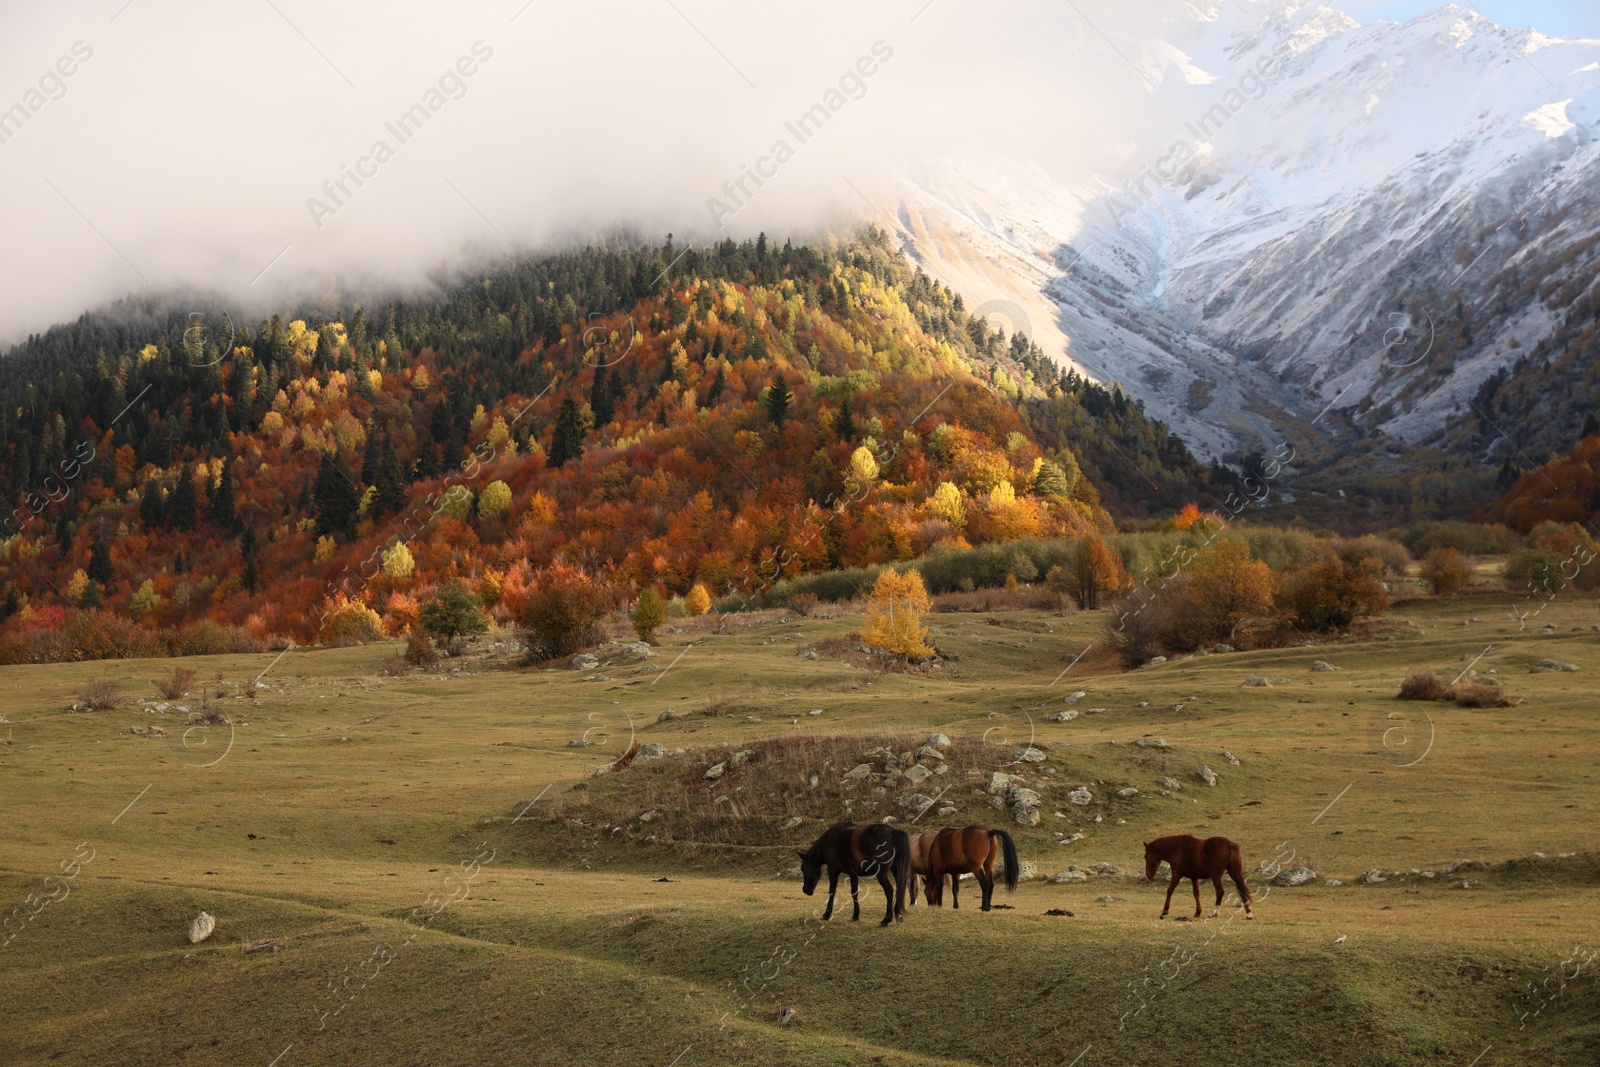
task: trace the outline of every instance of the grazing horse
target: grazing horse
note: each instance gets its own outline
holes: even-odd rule
[[[1170,865],[1172,876],[1161,918],[1167,916],[1174,890],[1183,878],[1189,878],[1193,886],[1197,919],[1201,915],[1200,882],[1201,878],[1213,880],[1216,891],[1216,904],[1210,916],[1217,916],[1223,900],[1223,873],[1230,876],[1244,904],[1247,919],[1253,919],[1252,906],[1253,898],[1244,878],[1240,846],[1232,840],[1219,836],[1201,840],[1191,835],[1184,834],[1162,837],[1145,844],[1146,878],[1153,881],[1163,860]]]
[[[909,887],[911,905],[917,904],[918,880],[922,878],[929,887],[927,891],[928,903],[932,905],[931,872],[929,865],[929,852],[940,831],[929,831],[909,835],[911,877]]]
[[[886,895],[886,912],[880,926],[887,926],[893,921],[903,921],[906,889],[911,879],[909,838],[905,832],[885,824],[862,826],[845,822],[829,828],[805,851],[798,853],[802,861],[803,891],[808,897],[814,893],[825,865],[829,870],[829,894],[823,920],[831,919],[840,874],[848,875],[854,910],[852,922],[860,918],[859,876],[875,876]]]
[[[951,883],[952,908],[958,908],[959,881],[962,874],[970,873],[976,876],[982,892],[981,911],[991,910],[995,879],[996,857],[1003,855],[1003,877],[1008,890],[1014,890],[1019,878],[1019,863],[1014,843],[1008,832],[979,825],[970,825],[962,828],[945,828],[938,833],[928,850],[929,872],[926,885],[928,903],[936,907],[942,904],[944,877],[949,875]]]

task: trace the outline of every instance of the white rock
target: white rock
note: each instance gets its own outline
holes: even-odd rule
[[[188,925],[188,934],[189,940],[192,944],[201,942],[208,938],[213,932],[216,924],[214,918],[202,910]]]
[[[1075,805],[1082,806],[1090,804],[1093,799],[1092,793],[1085,787],[1080,786],[1070,791],[1068,795],[1069,802]]]

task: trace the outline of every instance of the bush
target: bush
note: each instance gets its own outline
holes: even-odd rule
[[[1273,574],[1265,563],[1251,559],[1248,547],[1243,541],[1229,538],[1218,542],[1200,556],[1190,573],[1181,578],[1174,599],[1167,645],[1178,651],[1191,651],[1203,644],[1231,639],[1247,620],[1270,613],[1273,607]]]
[[[419,621],[422,627],[442,643],[449,655],[458,657],[464,649],[465,638],[487,632],[488,622],[482,610],[482,601],[460,579],[453,579],[438,590],[435,595],[422,603],[419,613]]]
[[[1374,535],[1354,538],[1340,538],[1330,543],[1336,556],[1348,563],[1360,564],[1362,560],[1371,558],[1380,561],[1385,573],[1397,576],[1403,574],[1412,560],[1412,556],[1401,543]]]
[[[1428,552],[1422,561],[1421,576],[1435,595],[1451,595],[1458,592],[1467,585],[1473,574],[1472,568],[1464,562],[1461,552],[1454,548],[1437,548]]]
[[[1172,616],[1168,604],[1146,593],[1141,596],[1124,597],[1113,603],[1105,624],[1106,641],[1116,652],[1126,668],[1139,667],[1156,656],[1164,653],[1164,641],[1171,626]]]
[[[382,620],[374,610],[359,601],[351,601],[342,605],[328,622],[328,631],[333,642],[341,647],[372,642],[381,639],[384,635]]]
[[[124,700],[118,683],[105,679],[90,679],[77,694],[77,702],[88,710],[113,710],[122,704]]]
[[[539,662],[572,654],[597,644],[600,638],[599,624],[613,609],[615,598],[612,588],[605,580],[568,564],[558,562],[536,574],[521,617],[528,662]]]
[[[654,586],[646,586],[638,598],[630,617],[636,636],[642,641],[655,645],[655,631],[666,622],[666,604]]]
[[[234,651],[234,636],[230,628],[213,620],[205,619],[182,626],[174,632],[169,642],[172,654],[178,656],[225,654]]]
[[[1541,590],[1548,591],[1559,589],[1564,581],[1562,573],[1562,558],[1553,550],[1538,546],[1530,546],[1519,549],[1511,555],[1502,569],[1501,576],[1508,588],[1518,592]]]
[[[819,600],[814,594],[802,593],[790,597],[787,602],[786,607],[795,614],[803,618],[810,617],[818,606]]]
[[[168,700],[178,700],[188,694],[194,683],[197,672],[192,668],[179,666],[174,668],[167,678],[154,683],[159,693]]]
[[[1428,701],[1449,698],[1454,695],[1450,687],[1446,686],[1434,672],[1425,670],[1414,670],[1408,674],[1401,684],[1397,699]]]
[[[1477,555],[1499,554],[1511,551],[1516,540],[1511,531],[1503,525],[1486,525],[1454,521],[1418,523],[1399,535],[1399,539],[1414,557],[1420,557],[1437,548],[1454,548],[1463,553]]]
[[[928,631],[922,624],[930,609],[930,603],[921,574],[912,569],[902,573],[887,568],[879,575],[866,609],[862,638],[869,646],[904,659],[925,659],[933,655],[933,650],[927,645]]]
[[[1284,579],[1277,594],[1278,604],[1301,630],[1322,631],[1347,629],[1357,617],[1381,614],[1388,607],[1389,599],[1377,577],[1381,567],[1372,559],[1354,565],[1338,559],[1315,564]]]
[[[406,658],[398,656],[392,656],[385,659],[382,666],[383,672],[389,677],[397,677],[405,674],[409,668],[409,664]]]
[[[1099,606],[1102,598],[1110,599],[1123,593],[1130,584],[1127,573],[1118,557],[1100,537],[1091,534],[1081,538],[1067,570],[1067,590],[1082,610],[1096,610]]]
[[[439,656],[433,640],[424,630],[416,629],[409,633],[405,652],[403,656],[404,662],[421,667],[430,667],[438,662]]]
[[[1499,686],[1482,682],[1474,679],[1464,679],[1455,685],[1453,695],[1455,702],[1458,706],[1470,708],[1492,708],[1511,707],[1514,702],[1508,698]]]

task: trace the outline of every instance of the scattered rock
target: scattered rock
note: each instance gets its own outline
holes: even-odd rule
[[[1530,667],[1530,672],[1535,673],[1558,672],[1575,672],[1579,669],[1574,664],[1552,659],[1544,659]]]
[[[191,944],[196,944],[205,940],[213,933],[216,924],[214,918],[202,910],[188,925],[188,937]]]
[[[813,717],[822,715],[822,709],[813,709],[808,712],[808,715]]]
[[[1079,712],[1075,710],[1064,710],[1047,716],[1048,721],[1059,722],[1067,722],[1078,718]]]
[[[775,1010],[775,1016],[777,1023],[781,1026],[787,1025],[795,1020],[797,1016],[797,1009],[791,1006],[783,1006]]]
[[[804,822],[801,816],[792,816],[783,824],[783,829],[790,830],[798,827]]]
[[[1475,889],[1479,887],[1479,883],[1472,880],[1464,880],[1460,884],[1459,888],[1464,889]]]
[[[1207,786],[1214,787],[1217,783],[1218,777],[1214,771],[1208,765],[1201,765],[1197,771],[1197,775],[1202,782]]]
[[[160,725],[150,725],[146,731],[146,736],[153,737],[163,737],[167,736],[165,731]]]
[[[1313,869],[1303,866],[1294,866],[1281,871],[1271,880],[1274,886],[1291,887],[1303,885],[1315,880],[1319,876]]]
[[[1325,879],[1323,885],[1330,887],[1339,887],[1345,884],[1342,880],[1335,878]]]
[[[1089,877],[1088,873],[1073,866],[1066,871],[1057,874],[1050,880],[1057,884],[1079,883],[1088,881]]]
[[[843,775],[845,781],[852,781],[864,779],[872,773],[872,767],[868,764],[859,764]]]
[[[804,654],[804,658],[808,660],[815,661],[820,658],[817,652],[808,650]]]
[[[1282,685],[1291,684],[1291,679],[1284,677],[1276,677],[1271,679],[1270,680],[1270,684],[1275,686],[1278,685]]]
[[[596,669],[599,665],[599,658],[589,653],[579,653],[570,662],[570,669],[579,671]]]
[[[672,721],[681,717],[681,715],[670,708],[668,708],[658,715],[656,722],[658,723]]]
[[[1005,795],[1007,802],[1013,805],[1021,804],[1032,806],[1039,806],[1042,802],[1041,795],[1031,789],[1018,786],[1010,787]]]
[[[653,821],[661,815],[661,811],[651,810],[641,814],[637,819],[641,822],[648,823]]]
[[[1364,885],[1375,884],[1385,882],[1388,880],[1379,869],[1372,869],[1365,872],[1357,878],[1357,882]]]
[[[1026,881],[1037,880],[1040,876],[1037,867],[1032,861],[1023,860],[1019,862],[1018,870],[1019,872],[1019,880]]]
[[[954,805],[948,804],[940,806],[937,810],[937,814],[941,817],[949,816],[956,813],[958,809]]]
[[[949,737],[941,733],[936,733],[930,737],[926,743],[927,746],[941,750],[949,747],[952,743]]]
[[[1272,684],[1265,676],[1249,676],[1241,683],[1241,687],[1268,687]]]
[[[1043,751],[1030,745],[1020,750],[1015,754],[1014,759],[1019,762],[1028,762],[1033,763],[1046,761],[1047,757]]]
[[[1219,643],[1212,648],[1214,653],[1222,654],[1233,653],[1236,649],[1232,646],[1225,643]]]
[[[648,643],[641,641],[624,644],[622,647],[622,652],[627,655],[635,657],[646,658],[651,658],[655,654]]]
[[[1080,786],[1069,792],[1068,797],[1069,802],[1075,805],[1081,806],[1085,806],[1091,803],[1093,799],[1092,793],[1085,787]]]
[[[922,745],[915,753],[917,760],[928,759],[940,761],[944,761],[944,756],[940,750],[929,745]]]
[[[906,811],[914,814],[919,813],[934,804],[934,798],[918,793],[912,793],[900,797],[897,802],[900,807]]]
[[[904,771],[904,777],[914,784],[919,784],[932,776],[932,772],[927,768],[919,765],[915,765]]]
[[[1068,704],[1073,704],[1088,695],[1085,691],[1079,690],[1067,695],[1063,701]]]
[[[1153,666],[1163,664],[1168,661],[1166,656],[1155,656],[1147,661],[1147,666]]]
[[[1117,790],[1115,795],[1121,798],[1126,798],[1138,795],[1139,791],[1136,787],[1130,787]]]
[[[1004,794],[1012,787],[1026,781],[1020,776],[997,771],[992,773],[986,790],[991,794]]]
[[[726,763],[720,762],[713,765],[707,769],[703,776],[705,780],[715,780],[721,778],[726,769]]]
[[[1039,821],[1039,809],[1034,805],[1022,803],[1012,805],[1011,812],[1013,821],[1018,825],[1031,826],[1037,825]]]
[[[1090,869],[1095,873],[1104,876],[1110,876],[1120,874],[1122,869],[1110,863],[1104,861],[1093,864]]]
[[[1166,749],[1171,747],[1164,739],[1154,738],[1140,738],[1133,743],[1138,747],[1145,748]]]
[[[1331,664],[1324,660],[1315,660],[1310,668],[1312,672],[1333,672],[1341,669]]]
[[[746,724],[755,724],[761,722],[760,718],[750,715],[746,715],[742,721]]]
[[[754,752],[750,750],[743,750],[734,753],[728,762],[730,768],[737,768],[749,758]]]
[[[1161,783],[1162,787],[1171,791],[1182,791],[1183,787],[1175,778],[1167,777],[1162,779]]]
[[[647,743],[640,746],[634,757],[634,762],[648,762],[666,757],[667,750],[664,744],[656,743]]]
[[[1240,760],[1230,751],[1224,750],[1222,753],[1223,759],[1231,765],[1240,766],[1241,764]]]

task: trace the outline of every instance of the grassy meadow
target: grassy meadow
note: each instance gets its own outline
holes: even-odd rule
[[[0,794],[7,947],[0,951],[0,1061],[9,1064],[767,1064],[1502,1064],[1599,1062],[1600,749],[1595,720],[1600,615],[1593,595],[1562,595],[1520,630],[1506,594],[1404,600],[1351,639],[1310,647],[1188,657],[1123,673],[1103,645],[1104,613],[1007,610],[935,614],[933,639],[960,658],[938,670],[878,674],[849,655],[858,615],[800,618],[777,611],[672,622],[648,661],[607,645],[598,670],[524,669],[490,640],[434,671],[384,672],[397,643],[228,657],[0,667]],[[802,896],[794,851],[844,816],[913,818],[896,801],[914,790],[956,810],[918,823],[1006,825],[1037,874],[985,915],[971,886],[959,911],[912,908],[904,924],[880,930],[881,893],[864,883],[861,922],[819,922],[824,896]],[[1157,921],[1165,888],[1142,880],[1142,841],[1182,831],[1239,840],[1257,897],[1256,920]],[[1398,683],[1414,667],[1453,677],[1469,668],[1501,679],[1518,705],[1484,710],[1395,700]],[[916,786],[843,782],[868,748],[913,748],[937,731],[953,739],[945,771]],[[983,789],[995,769],[1022,774],[1044,798],[1038,826],[1014,826]],[[130,699],[115,710],[68,711],[89,679],[112,679]],[[162,702],[155,687],[178,664],[199,672],[192,697]],[[665,758],[595,775],[634,743],[665,745]],[[1317,881],[1279,888],[1258,864],[1313,867]],[[188,728],[200,692],[232,722]],[[218,921],[210,939],[190,945],[186,925],[202,908]],[[1577,672],[1530,672],[1544,658],[1576,664]],[[1188,886],[1174,894],[1173,915],[1189,914]],[[749,752],[712,782],[704,772]],[[1030,743],[1046,761],[1014,763]]]

